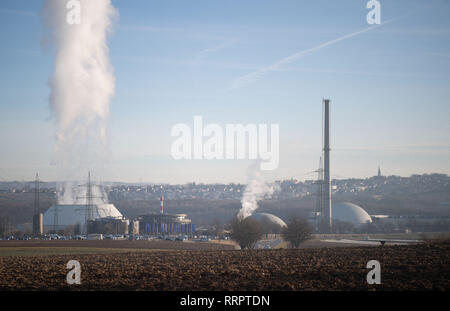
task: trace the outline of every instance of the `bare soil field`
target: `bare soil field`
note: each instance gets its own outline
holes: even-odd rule
[[[11,257],[0,257],[0,290],[192,290],[369,290],[450,290],[450,242],[401,246],[316,248],[267,250],[184,250],[140,252],[122,252],[118,253]],[[66,285],[67,261],[75,259],[81,263],[81,285]],[[366,276],[369,271],[366,267],[367,262],[374,259],[381,263],[381,285],[367,285]]]
[[[23,241],[17,240],[10,241],[0,241],[0,255],[3,248],[20,247],[47,247],[76,248],[80,247],[85,248],[111,248],[118,249],[122,248],[133,249],[154,249],[163,250],[167,249],[180,250],[211,250],[234,249],[233,245],[203,242],[194,242],[190,241],[186,242],[177,241],[155,240],[151,241],[135,240],[54,240],[50,241],[34,240]]]

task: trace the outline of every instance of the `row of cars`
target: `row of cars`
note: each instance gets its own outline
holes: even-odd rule
[[[12,235],[4,238],[0,238],[0,240],[31,240],[32,238],[28,236],[14,236]]]
[[[161,235],[157,236],[147,235],[134,235],[136,236],[131,236],[130,239],[139,240],[157,240],[178,241],[185,241],[189,239],[193,241],[207,242],[213,240],[217,240],[220,238],[216,236],[199,235],[199,236],[194,235],[189,238],[188,235],[179,235],[175,236],[171,235],[167,236]],[[224,237],[225,240],[229,239],[228,237]]]
[[[77,235],[66,235],[50,234],[46,234],[48,235],[36,236],[25,236],[27,235],[19,236],[14,236],[12,235],[5,238],[0,238],[0,240],[99,240],[103,239],[103,238],[102,234]],[[120,236],[115,236],[114,239],[119,239]]]
[[[132,235],[110,234],[99,234],[77,235],[68,235],[49,234],[37,237],[27,236],[14,236],[12,235],[7,237],[0,240],[128,240],[145,240],[149,241],[154,240],[181,241],[186,241],[189,239],[188,235],[167,236],[161,235],[157,236],[147,235]],[[193,241],[207,242],[211,240],[218,239],[218,237],[203,235],[199,236],[192,236]],[[224,237],[224,239],[228,239],[228,237]]]
[[[161,235],[157,236],[145,235],[133,235],[129,237],[129,239],[138,240],[145,240],[149,241],[154,240],[159,240],[178,241],[185,241],[189,239],[187,235],[169,236],[165,236]]]
[[[213,240],[230,240],[230,237],[228,236],[213,236],[203,235],[199,237],[199,240],[202,242],[207,242]]]
[[[29,236],[25,235],[21,236],[16,236],[12,235],[5,238],[0,238],[0,240],[70,240],[83,239],[83,236],[65,236],[54,234],[48,234],[50,235],[34,236]]]
[[[188,235],[169,236],[165,236],[133,235],[109,234],[99,234],[77,235],[67,235],[49,234],[36,237],[28,236],[17,236],[11,235],[4,238],[0,238],[0,240],[128,240],[126,239],[135,240],[159,240],[180,241],[184,241],[188,240]]]

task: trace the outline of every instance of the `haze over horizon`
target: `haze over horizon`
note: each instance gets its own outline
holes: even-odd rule
[[[113,184],[154,185],[160,185],[164,184],[171,185],[184,185],[193,183],[200,184],[247,184],[247,179],[241,182],[235,181],[229,181],[221,182],[217,181],[203,182],[194,180],[183,182],[177,183],[150,181],[139,180],[135,181],[131,180],[127,181],[121,180],[92,180],[95,182],[99,182],[104,185]],[[313,180],[317,180],[317,173],[311,173],[304,174],[300,174],[296,176],[283,176],[279,178],[271,179],[261,177],[263,180],[269,184],[278,181],[288,180],[293,179],[302,182]],[[431,175],[436,174],[449,176],[448,174],[436,172],[429,173],[417,174],[412,174],[407,176],[399,175],[381,175],[384,177],[388,177],[392,176],[396,177],[407,178],[411,177],[414,175]],[[8,180],[4,178],[0,179],[0,183],[10,183],[8,182],[15,183],[13,182],[22,183],[34,183],[35,179]],[[335,177],[331,180],[361,179],[369,179],[376,176],[376,174],[370,176],[360,177]],[[75,180],[44,180],[39,178],[40,183],[50,183],[71,182],[75,182]],[[308,177],[300,177],[302,176],[310,176]]]
[[[196,2],[170,1],[161,2],[137,0],[132,3],[112,0],[120,16],[108,41],[109,54],[115,77],[115,94],[111,102],[108,134],[110,155],[100,177],[93,172],[94,179],[129,182],[184,184],[188,182],[219,183],[246,183],[250,160],[174,160],[171,156],[171,128],[178,123],[193,124],[194,115],[202,115],[205,123],[224,125],[229,123],[280,124],[280,160],[278,170],[263,172],[263,178],[270,181],[282,178],[315,179],[321,153],[322,98],[331,98],[331,161],[332,179],[374,177],[380,165],[383,175],[409,176],[413,174],[434,173],[450,174],[450,39],[450,3],[444,0],[382,1],[382,26],[369,26],[366,21],[366,1],[331,2],[327,1],[200,1]],[[49,81],[53,68],[54,50],[43,41],[44,33],[41,16],[43,0],[5,0],[0,3],[0,125],[0,180],[32,180],[37,171],[43,180],[57,180],[55,149],[55,122],[49,107]]]

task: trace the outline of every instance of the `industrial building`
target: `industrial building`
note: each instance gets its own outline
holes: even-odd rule
[[[143,215],[139,217],[139,234],[148,234],[152,235],[163,234],[192,234],[195,230],[195,226],[192,224],[190,219],[186,218],[187,214],[151,214]]]
[[[117,209],[113,204],[93,204],[92,186],[89,173],[88,178],[86,200],[86,204],[57,204],[53,205],[47,210],[43,216],[43,226],[45,232],[53,231],[66,230],[71,227],[80,226],[81,232],[85,233],[130,235],[145,234],[190,234],[195,231],[195,227],[188,218],[186,214],[172,214],[164,213],[164,196],[160,197],[160,213],[154,213],[143,215],[131,221],[125,218]]]
[[[88,221],[88,232],[95,234],[109,234],[124,235],[128,234],[129,230],[129,220],[125,218],[113,217],[107,217],[103,218],[100,218]]]
[[[94,204],[90,205],[84,204],[54,204],[44,213],[43,220],[44,232],[64,230],[69,226],[82,225],[82,232],[86,232],[86,225],[87,221],[105,218],[123,219],[123,216],[113,204]],[[88,209],[90,216],[88,220],[87,217]]]
[[[41,213],[36,213],[33,215],[32,230],[33,235],[38,236],[42,235],[44,231],[43,222],[43,214]]]
[[[139,226],[139,234],[148,234],[152,235],[167,234],[167,235],[174,234],[191,234],[195,232],[195,227],[192,223],[190,219],[188,219],[186,214],[170,214],[164,212],[164,198],[165,197],[161,196],[160,201],[160,213],[154,213],[138,216]]]

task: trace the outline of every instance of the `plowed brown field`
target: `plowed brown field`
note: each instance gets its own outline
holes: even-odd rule
[[[318,248],[267,250],[183,250],[97,254],[7,257],[0,257],[0,289],[5,290],[431,290],[450,290],[450,242],[402,246]],[[67,262],[73,259],[81,263],[81,285],[66,285]],[[369,270],[366,266],[367,262],[374,259],[381,263],[381,285],[368,285],[365,278]]]

